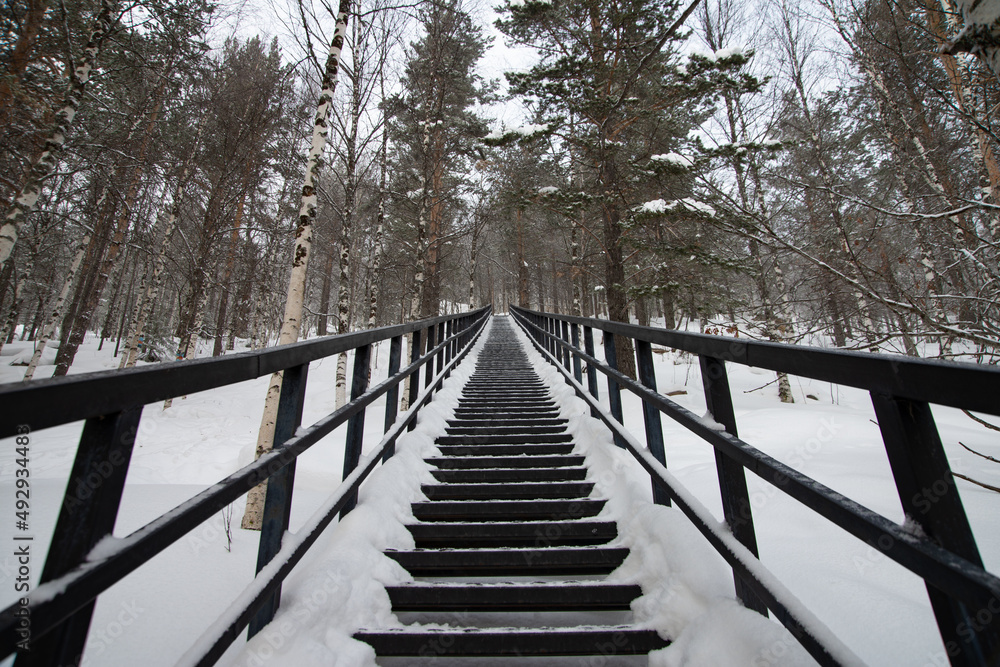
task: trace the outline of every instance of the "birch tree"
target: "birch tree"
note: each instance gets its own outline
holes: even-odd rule
[[[56,112],[42,152],[35,160],[25,180],[0,226],[0,270],[9,258],[27,217],[36,207],[45,181],[56,168],[68,135],[71,130],[92,72],[97,65],[100,49],[115,20],[118,3],[114,0],[103,0],[80,62],[71,71],[70,79],[62,105]]]
[[[298,341],[302,317],[308,265],[312,242],[312,230],[316,215],[317,199],[316,188],[319,177],[321,158],[327,143],[329,132],[329,119],[335,92],[350,10],[350,0],[341,0],[337,14],[335,30],[326,61],[314,120],[311,145],[307,156],[291,269],[279,344],[289,344]],[[272,376],[265,399],[264,410],[255,453],[256,459],[271,449],[283,373],[278,372]],[[266,482],[251,490],[248,495],[246,508],[241,527],[260,531],[266,490]]]

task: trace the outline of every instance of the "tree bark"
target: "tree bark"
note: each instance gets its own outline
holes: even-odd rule
[[[293,254],[292,268],[279,340],[279,344],[289,344],[298,341],[306,286],[308,262],[311,250],[313,225],[316,215],[317,201],[316,184],[318,180],[322,153],[328,140],[330,111],[336,86],[344,40],[350,11],[350,0],[340,0],[336,27],[327,58],[321,92],[314,121],[311,147],[307,159]],[[266,395],[255,458],[259,458],[272,447],[282,376],[280,372],[273,375]],[[266,481],[248,493],[246,510],[240,525],[246,529],[260,530],[266,491]]]
[[[92,70],[96,66],[100,48],[104,38],[110,29],[117,4],[115,0],[102,0],[101,9],[96,19],[88,42],[83,51],[82,58],[73,73],[60,109],[56,113],[42,152],[34,162],[23,185],[14,199],[14,204],[10,207],[0,228],[0,269],[6,263],[17,241],[20,230],[29,215],[36,207],[44,182],[55,170],[68,133],[71,129]]]

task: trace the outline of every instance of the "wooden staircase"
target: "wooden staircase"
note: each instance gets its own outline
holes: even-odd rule
[[[545,659],[557,656],[601,656],[601,664],[615,664],[620,656],[640,656],[669,644],[654,631],[630,626],[630,603],[642,594],[639,586],[605,583],[602,578],[623,563],[629,549],[606,546],[617,537],[617,524],[597,518],[606,501],[590,497],[594,484],[586,481],[587,471],[550,394],[529,363],[507,318],[495,318],[490,334],[445,435],[437,439],[440,455],[429,459],[437,483],[421,487],[428,500],[412,503],[413,516],[420,522],[407,526],[415,540],[415,550],[386,552],[418,579],[414,583],[386,587],[394,610],[404,622],[411,615],[418,623],[404,628],[361,630],[354,637],[373,646],[378,656],[406,656],[405,665],[437,661],[461,665],[490,656],[506,665],[513,659]],[[626,622],[606,623],[609,613]]]

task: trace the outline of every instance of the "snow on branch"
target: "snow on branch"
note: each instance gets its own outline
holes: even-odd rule
[[[655,155],[650,158],[651,162],[663,164],[680,169],[687,169],[694,166],[694,162],[692,158],[673,152]]]
[[[494,131],[484,137],[483,141],[489,145],[499,146],[513,142],[540,137],[554,130],[550,124],[529,124],[523,126],[512,128],[502,128]]]
[[[709,204],[689,198],[685,198],[677,201],[667,202],[662,199],[651,200],[632,209],[637,216],[647,216],[664,215],[675,212],[690,213],[706,217],[714,217],[717,211]]]

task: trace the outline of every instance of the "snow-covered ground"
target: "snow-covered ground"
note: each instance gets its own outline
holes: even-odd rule
[[[469,359],[422,414],[418,428],[399,441],[397,456],[376,471],[362,489],[360,506],[338,526],[332,526],[286,582],[277,621],[249,644],[240,639],[219,665],[374,665],[371,649],[349,638],[357,627],[398,625],[381,585],[410,578],[380,551],[413,546],[404,524],[412,520],[409,503],[419,498],[419,484],[431,478],[422,458],[434,451],[433,439],[443,426],[474,363]],[[648,505],[649,478],[627,454],[610,446],[610,435],[591,420],[582,401],[563,397],[562,405],[597,484],[617,498],[604,511],[620,521],[621,539],[636,551],[613,577],[642,581],[645,593],[634,609],[635,620],[671,633],[678,641],[650,661],[661,665],[798,664],[802,652],[777,625],[735,607],[729,569],[678,512]],[[751,474],[748,478],[762,562],[867,663],[874,665],[947,665],[922,582],[880,554],[805,509]],[[99,598],[84,665],[173,665],[253,578],[258,534],[238,529],[243,504],[232,507],[233,542],[229,546],[221,514],[122,581]],[[792,377],[795,405],[780,404],[772,373],[729,364],[729,376],[741,437],[760,449],[896,521],[904,519],[866,392]],[[114,535],[124,536],[251,460],[268,378],[176,399],[170,409],[146,406]],[[36,555],[47,548],[81,428],[78,423],[32,434],[32,520]],[[955,409],[935,408],[935,414],[954,471],[1000,486],[1000,466],[975,456],[957,443],[997,457],[1000,438]],[[301,527],[340,481],[343,429],[339,429],[299,459],[291,530]],[[722,520],[712,449],[664,417],[668,469]],[[987,569],[1000,571],[1000,495],[959,480],[958,484]],[[660,392],[685,392],[672,398],[699,415],[706,411],[697,359],[668,351],[655,355]],[[310,424],[333,408],[335,358],[311,364],[304,421]],[[117,367],[110,347],[98,353],[95,340],[87,339],[72,370],[78,372]],[[14,448],[10,440],[0,442],[0,498],[13,499]],[[0,381],[19,381],[24,368],[7,364],[31,350],[28,342],[4,347],[0,361]],[[0,555],[0,606],[14,601],[14,560],[5,547]],[[377,403],[368,410],[365,449],[373,448],[381,436],[383,407]],[[625,422],[642,439],[642,415],[639,400],[625,394]],[[379,348],[372,382],[385,375],[387,346]],[[0,544],[12,545],[13,521],[0,522]],[[565,387],[551,369],[542,370],[561,394]],[[41,366],[36,377],[49,376],[52,367]],[[43,565],[40,558],[32,564],[36,579]]]

